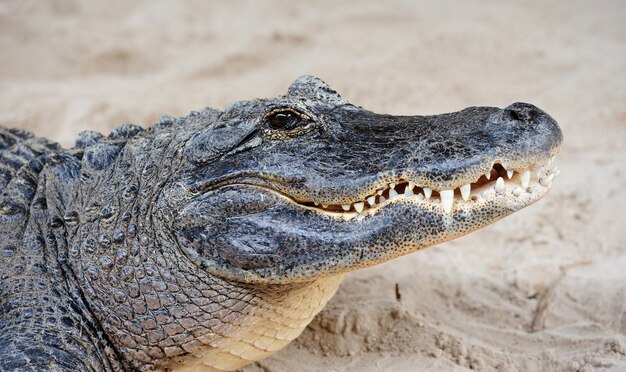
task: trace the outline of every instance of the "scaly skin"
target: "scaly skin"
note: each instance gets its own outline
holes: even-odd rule
[[[295,81],[283,97],[234,103],[223,112],[209,109],[177,119],[166,117],[147,131],[132,125],[119,126],[106,138],[94,132],[82,132],[75,148],[67,150],[23,131],[0,129],[0,370],[232,370],[268,356],[295,339],[332,296],[345,273],[382,262],[472,232],[538,200],[546,193],[556,172],[542,168],[558,151],[563,137],[555,121],[532,105],[517,103],[506,108],[472,107],[450,115],[397,117],[376,114],[349,104],[319,79],[304,76]],[[509,181],[505,170],[515,171]]]

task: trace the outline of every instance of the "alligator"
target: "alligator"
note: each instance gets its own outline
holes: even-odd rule
[[[471,107],[457,112],[430,116],[397,116],[378,114],[349,103],[319,78],[302,75],[278,98],[234,102],[222,111],[209,108],[178,118],[166,116],[148,130],[130,123],[117,127],[107,136],[91,131],[82,132],[71,150],[20,129],[0,128],[0,370],[60,371],[73,370],[113,371],[126,370],[233,370],[273,354],[297,337],[333,295],[347,272],[375,265],[478,230],[540,199],[551,187],[558,170],[548,166],[560,148],[563,134],[555,120],[532,104],[515,103],[505,108]]]

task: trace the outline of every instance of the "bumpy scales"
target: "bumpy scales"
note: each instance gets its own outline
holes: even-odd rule
[[[106,137],[94,132],[83,132],[71,150],[24,131],[0,128],[0,370],[157,370],[162,369],[231,370],[271,355],[296,337],[334,294],[344,273],[376,264],[472,232],[538,200],[546,193],[559,171],[545,168],[561,146],[562,134],[554,119],[530,104],[516,103],[506,108],[476,107],[438,116],[393,116],[376,114],[348,103],[322,81],[305,75],[294,82],[283,97],[234,103],[223,111],[208,109],[178,119],[166,117],[149,129],[123,124]]]

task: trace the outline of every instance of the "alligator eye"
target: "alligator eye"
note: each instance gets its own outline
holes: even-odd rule
[[[293,128],[299,119],[293,112],[287,111],[283,111],[274,113],[267,117],[267,121],[269,125],[272,129],[289,129]]]

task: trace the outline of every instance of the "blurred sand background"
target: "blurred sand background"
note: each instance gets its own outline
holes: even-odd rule
[[[361,1],[284,1],[0,1],[0,124],[25,128],[70,146],[79,130],[94,129],[107,133],[114,126],[127,122],[148,126],[164,114],[179,115],[208,106],[222,108],[230,101],[279,95],[300,74],[318,75],[352,102],[377,112],[396,114],[432,114],[453,111],[472,105],[505,106],[516,101],[532,102],[548,112],[563,126],[565,142],[556,164],[563,170],[552,191],[544,200],[496,224],[458,240],[349,275],[334,298],[297,340],[273,357],[249,367],[245,371],[383,371],[422,370],[557,371],[626,370],[626,200],[622,188],[626,180],[626,1],[613,1]],[[396,299],[396,284],[402,297]]]

